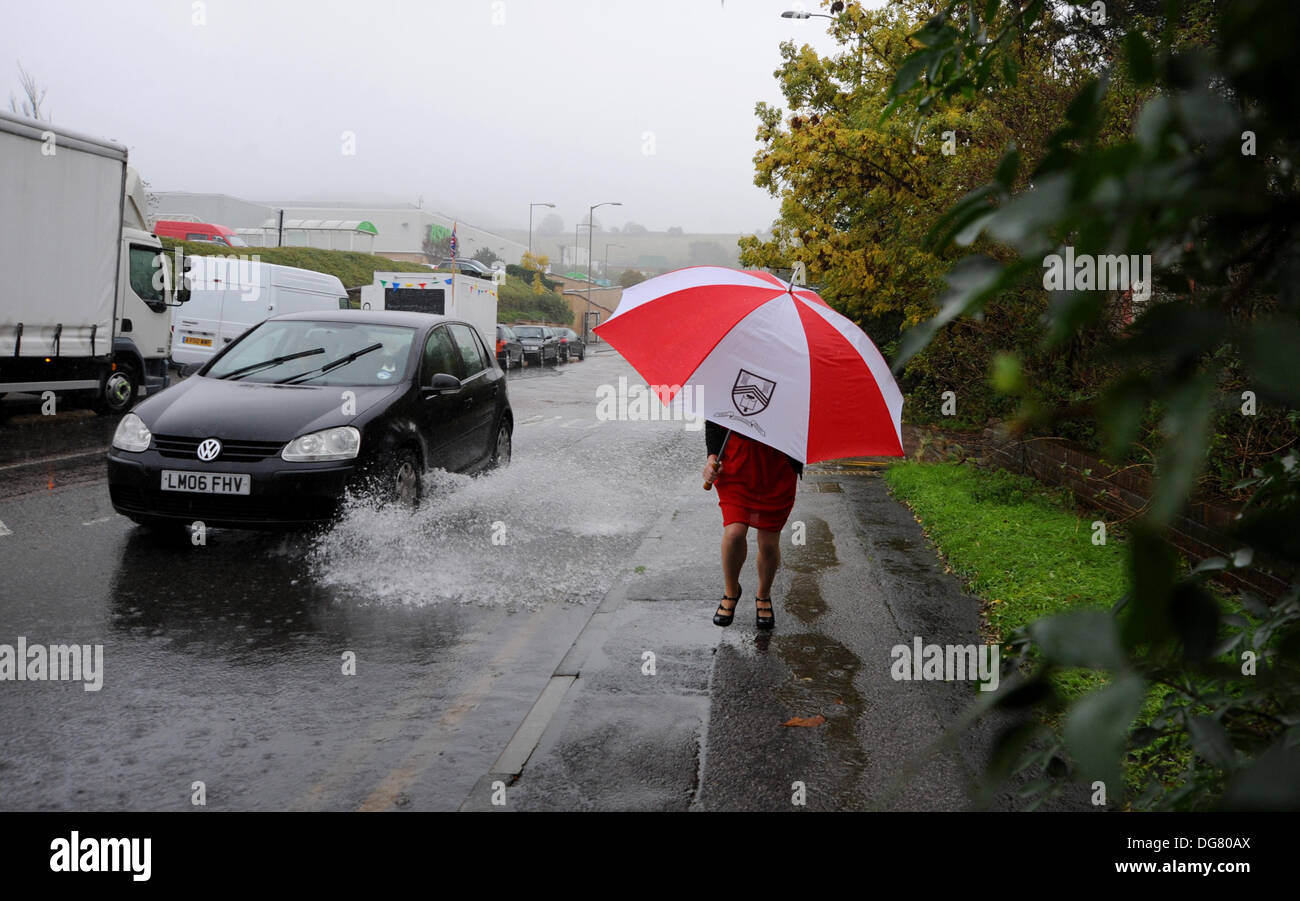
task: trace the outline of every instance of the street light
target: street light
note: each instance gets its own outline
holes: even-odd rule
[[[594,210],[602,206],[609,205],[622,206],[621,202],[603,202],[589,207],[589,215],[588,219],[589,231],[588,281],[587,294],[587,309],[584,318],[584,344],[587,340],[589,319],[590,315],[592,282],[592,235],[594,231]]]
[[[532,228],[533,208],[537,206],[545,206],[551,208],[555,208],[555,203],[542,202],[540,203],[530,203],[529,208],[530,212],[529,227],[528,252],[531,256],[532,244]]]
[[[604,273],[607,279],[609,275],[608,262],[608,251],[610,247],[616,247],[625,248],[626,246],[619,243],[610,243],[606,245],[604,259]]]

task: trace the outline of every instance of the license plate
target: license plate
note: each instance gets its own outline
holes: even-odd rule
[[[183,336],[182,339],[183,344],[211,347],[213,342],[211,338],[200,338],[188,336]]]
[[[250,474],[237,474],[163,470],[161,477],[161,490],[202,493],[246,495],[250,494],[251,478]]]

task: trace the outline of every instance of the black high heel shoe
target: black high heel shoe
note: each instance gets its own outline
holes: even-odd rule
[[[756,627],[761,630],[772,630],[775,624],[774,611],[770,597],[766,598],[760,598],[756,596]],[[766,609],[757,606],[759,604],[767,604]]]
[[[733,598],[724,594],[722,600],[732,600],[737,603],[728,608],[719,603],[718,610],[713,617],[714,624],[721,627],[725,627],[730,625],[734,618],[735,608],[743,591]]]

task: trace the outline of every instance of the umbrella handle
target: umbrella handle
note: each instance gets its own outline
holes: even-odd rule
[[[703,488],[706,492],[712,490],[712,482],[707,482],[703,484]]]
[[[720,464],[728,441],[732,432],[728,431],[724,437],[717,456],[717,463]],[[712,483],[705,483],[702,489],[708,491],[712,490]]]

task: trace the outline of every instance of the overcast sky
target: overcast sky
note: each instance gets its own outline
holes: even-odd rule
[[[749,232],[771,223],[779,204],[753,184],[757,100],[782,101],[773,75],[784,38],[809,43],[824,54],[834,51],[823,20],[782,20],[780,11],[801,6],[821,12],[819,0],[537,0],[99,0],[44,0],[9,10],[0,33],[0,97],[19,96],[18,61],[48,89],[47,105],[57,125],[121,141],[153,190],[221,192],[252,199],[423,201],[425,207],[490,227],[526,227],[529,202],[552,201],[570,230],[595,202],[622,201],[624,207],[597,211],[602,226],[636,222],[656,230],[679,224],[687,231]],[[355,154],[346,154],[346,133],[354,134]]]

